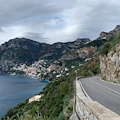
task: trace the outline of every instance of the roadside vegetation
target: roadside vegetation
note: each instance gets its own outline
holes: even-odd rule
[[[44,87],[43,91],[39,93],[45,95],[39,100],[41,101],[36,102],[28,103],[28,99],[23,103],[19,103],[16,107],[9,109],[6,114],[2,119],[3,120],[39,120],[68,120],[69,118],[72,114],[73,108],[73,104],[74,88],[74,84],[75,76],[74,71],[72,71],[69,76],[63,76],[57,80],[50,83],[45,87]]]
[[[86,76],[84,77],[95,75],[99,75],[101,73],[100,68],[100,55],[107,55],[108,51],[109,52],[112,48],[114,52],[115,48],[115,45],[119,43],[120,43],[120,33],[117,37],[111,36],[113,37],[108,38],[107,42],[105,39],[103,46],[102,43],[103,43],[102,41],[100,42],[99,40],[98,44],[99,48],[97,53],[94,57],[93,56],[91,60],[84,63],[83,66],[81,66],[78,70],[78,76]],[[97,45],[97,41],[93,42],[93,44],[92,42],[87,45],[88,46],[92,44],[92,45]],[[105,78],[104,79],[105,81]]]
[[[91,60],[84,63],[83,66],[79,67],[78,70],[78,76],[86,77],[100,74],[100,63],[99,56],[97,56],[91,59]]]
[[[120,43],[120,33],[118,36],[114,38],[115,37],[111,37],[110,40],[107,41],[102,47],[100,53],[102,55],[107,55],[108,52],[113,49],[114,50],[115,49],[115,45],[119,43]]]

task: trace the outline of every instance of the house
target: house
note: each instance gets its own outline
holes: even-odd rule
[[[55,77],[57,78],[61,77],[61,74],[60,74]]]
[[[29,103],[33,102],[34,101],[39,101],[40,99],[43,95],[37,95],[29,99]]]

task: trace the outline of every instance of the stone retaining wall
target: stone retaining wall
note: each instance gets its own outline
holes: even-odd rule
[[[79,83],[78,82],[77,80],[76,85],[76,104],[75,108],[76,106],[76,111],[79,116],[81,119],[82,120],[120,120],[120,116],[108,109],[97,102],[95,101],[93,101],[87,98],[82,91],[82,90]],[[75,119],[77,120],[77,118]]]

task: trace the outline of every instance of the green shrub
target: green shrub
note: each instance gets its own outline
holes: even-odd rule
[[[6,115],[10,117],[9,118],[14,115],[13,110],[11,107],[7,112]]]
[[[102,48],[100,52],[102,55],[107,55],[108,52],[110,48],[110,43],[108,42],[109,43],[105,43],[105,44]]]
[[[112,82],[116,83],[118,82],[114,81]]]
[[[57,120],[65,120],[65,117],[63,113],[61,112],[59,115]]]
[[[67,95],[63,100],[64,107],[65,106],[69,105],[68,104],[69,99]]]
[[[100,72],[100,61],[98,61],[95,66],[93,66],[91,70],[93,73],[94,74],[99,74]]]
[[[103,55],[105,55],[106,53],[106,56],[108,52],[113,49],[115,52],[115,45],[119,43],[120,43],[120,34],[115,38],[111,37],[113,38],[111,39],[106,43],[102,46],[100,53]]]

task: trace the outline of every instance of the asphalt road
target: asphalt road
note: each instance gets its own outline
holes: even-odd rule
[[[96,101],[103,105],[109,109],[113,111],[119,115],[120,115],[120,85],[118,85],[111,83],[103,81],[101,81],[99,76],[93,76],[95,77],[83,78],[78,81],[81,82],[82,85],[86,92],[92,100]]]

